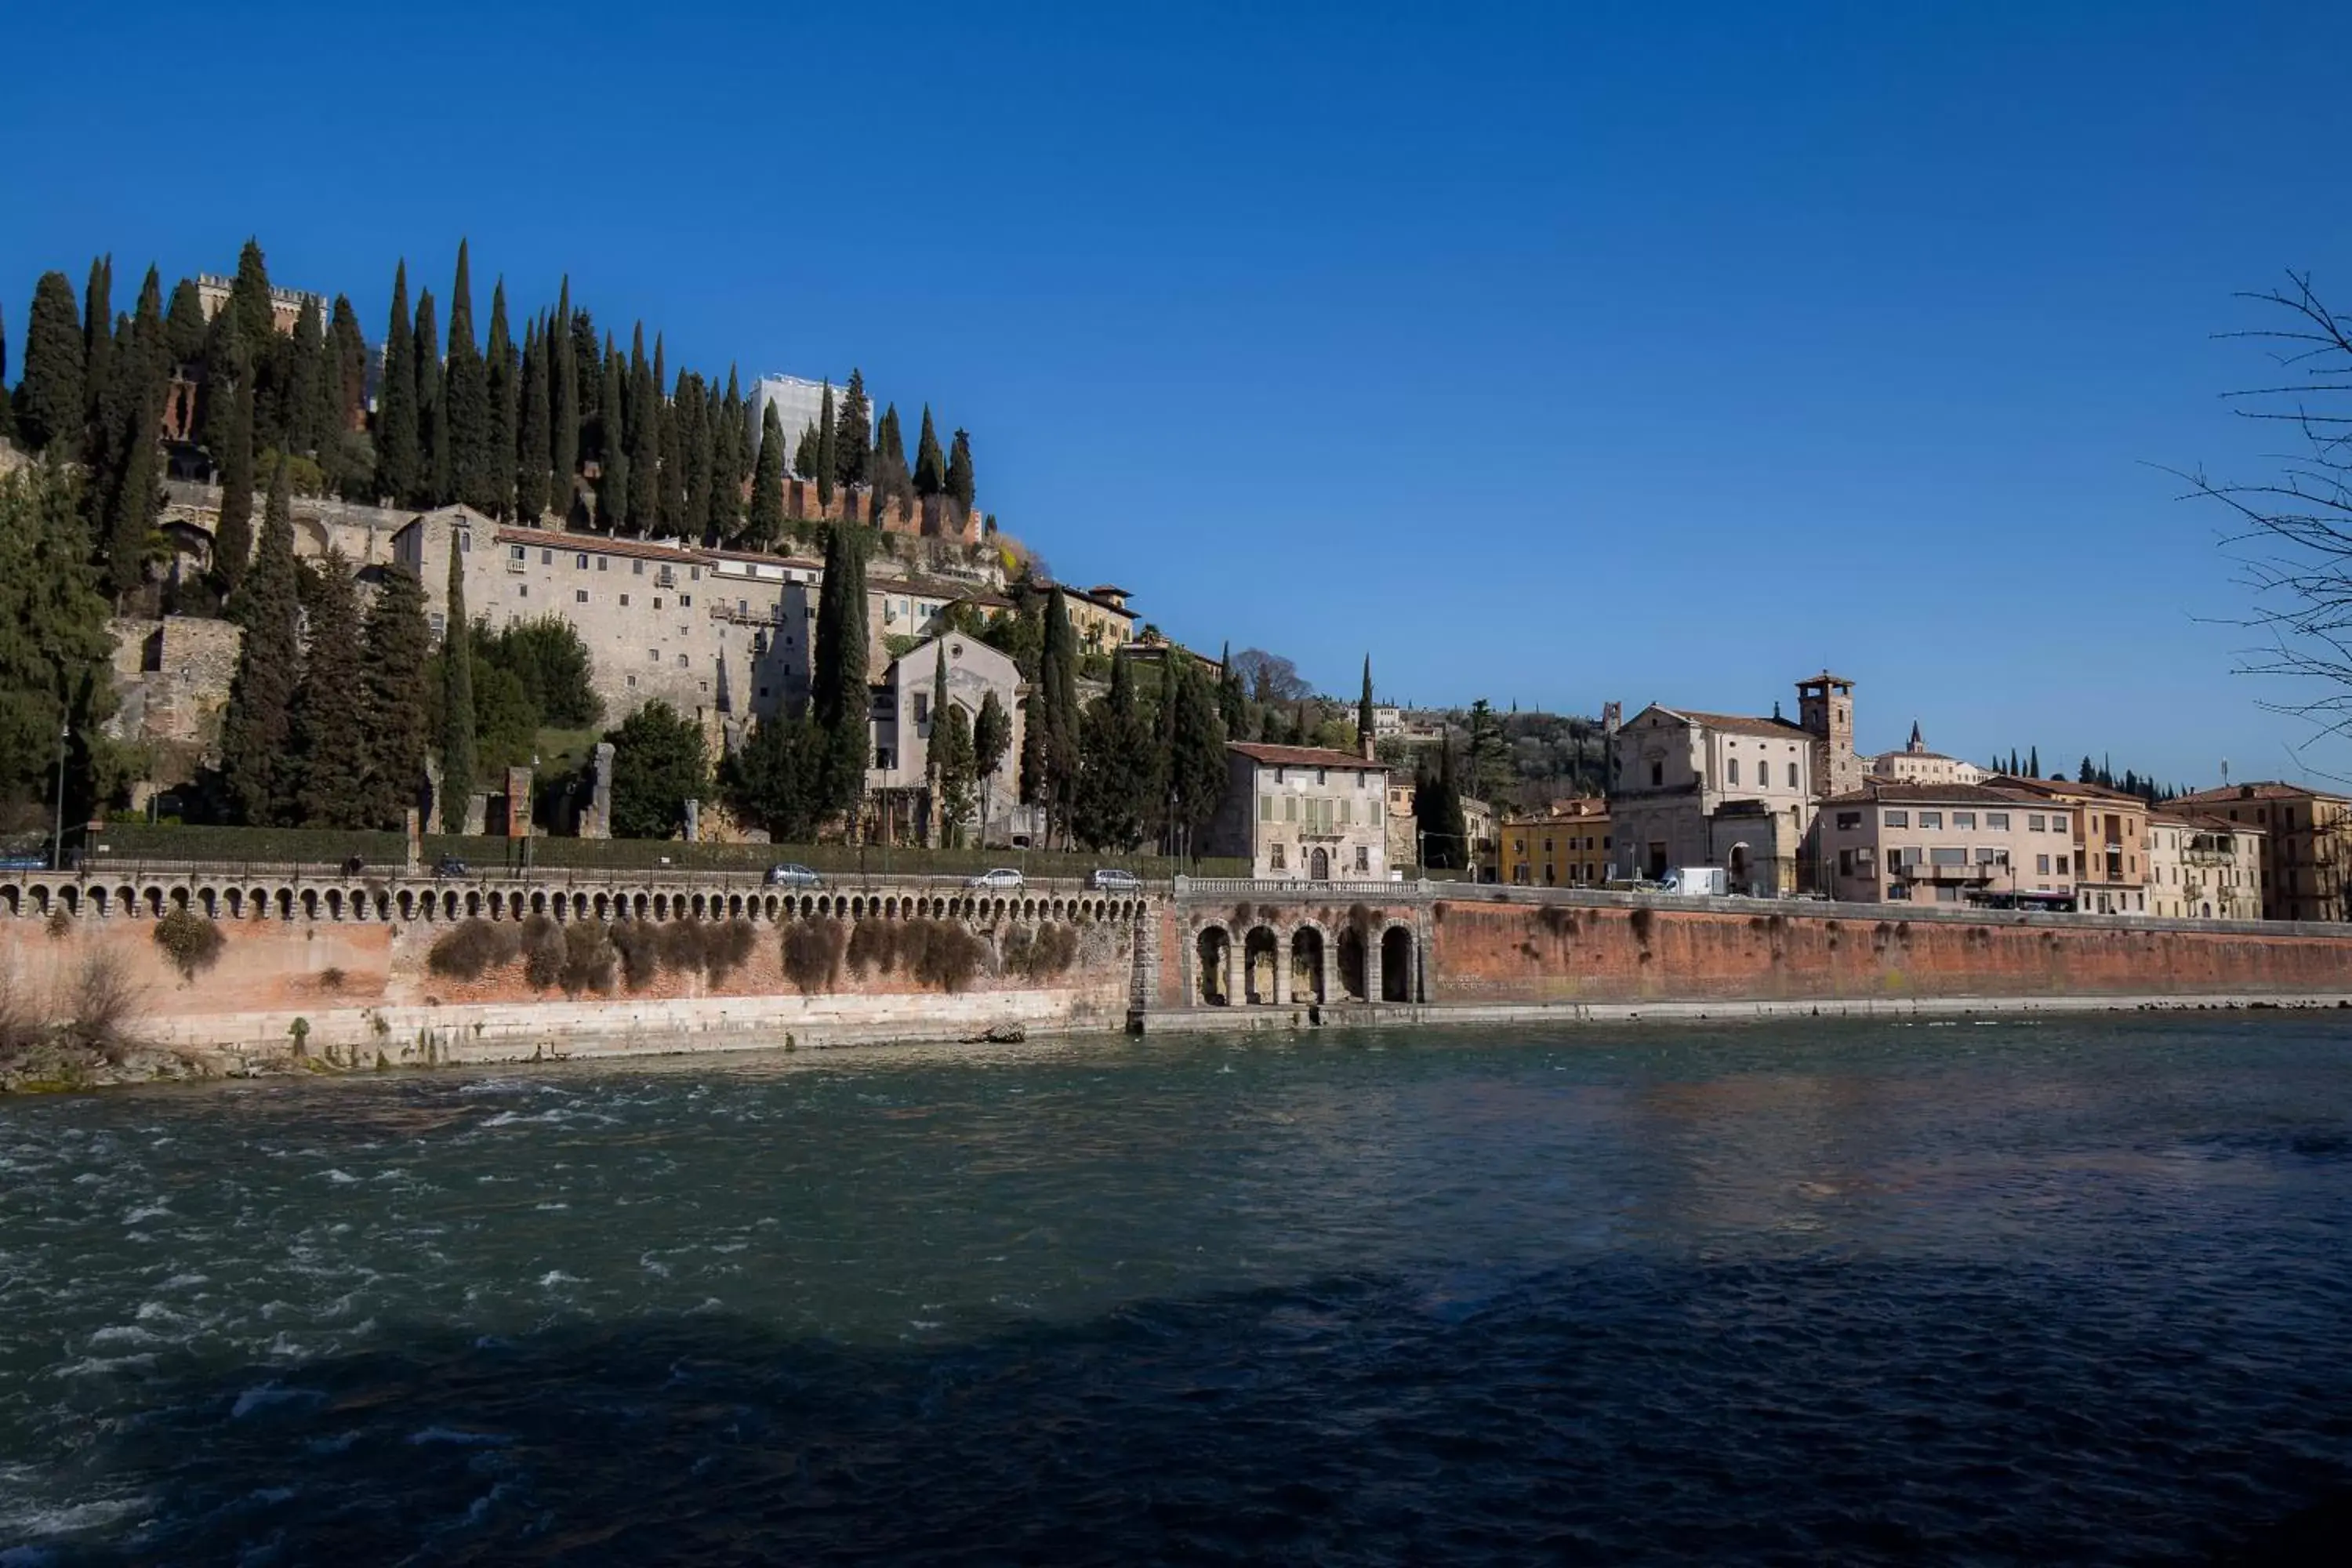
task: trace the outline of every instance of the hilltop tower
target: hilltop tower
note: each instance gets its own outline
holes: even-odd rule
[[[1823,797],[1852,793],[1862,788],[1862,764],[1853,744],[1853,681],[1825,671],[1797,682],[1801,727],[1813,736],[1811,750],[1815,787]]]

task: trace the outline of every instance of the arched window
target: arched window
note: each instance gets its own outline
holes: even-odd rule
[[[1740,783],[1739,763],[1735,757],[1727,763],[1727,783],[1731,785],[1737,785]]]

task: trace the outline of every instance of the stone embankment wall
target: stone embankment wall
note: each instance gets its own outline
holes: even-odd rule
[[[2039,916],[1907,916],[1881,906],[1764,905],[1744,911],[1439,901],[1431,910],[1430,1002],[1603,1002],[1981,997],[2312,994],[2352,989],[2352,935],[2201,923]]]
[[[1128,1019],[1140,920],[1107,918],[1115,906],[1092,901],[1049,919],[882,916],[625,922],[639,933],[633,963],[622,923],[551,919],[392,921],[251,918],[216,921],[218,952],[185,974],[158,939],[158,921],[142,914],[0,920],[0,986],[49,1017],[70,1017],[94,959],[115,969],[135,997],[128,1033],[142,1040],[252,1060],[281,1059],[295,1050],[345,1067],[458,1060],[487,1061],[872,1040],[956,1038],[998,1027],[1119,1029]],[[435,960],[435,948],[473,933],[489,960],[472,973]]]

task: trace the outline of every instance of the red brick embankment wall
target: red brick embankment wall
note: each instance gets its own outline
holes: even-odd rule
[[[1432,910],[1433,948],[1428,1000],[1433,1003],[1539,1003],[2003,996],[2306,994],[2352,991],[2352,930],[2341,936],[2046,917],[1906,918],[1877,907],[1817,905],[1748,912],[1440,900]]]

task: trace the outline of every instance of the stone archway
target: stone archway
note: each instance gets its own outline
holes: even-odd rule
[[[1381,942],[1381,982],[1382,1001],[1408,1004],[1416,1001],[1417,941],[1410,928],[1401,925],[1391,925],[1383,932]]]
[[[1288,999],[1294,1002],[1319,1004],[1326,999],[1326,944],[1322,930],[1307,923],[1294,931],[1290,943]]]
[[[1202,1005],[1229,1005],[1233,1000],[1231,963],[1232,948],[1230,935],[1222,926],[1211,925],[1203,928],[1198,934],[1196,944],[1198,1001]]]
[[[1366,939],[1362,931],[1351,923],[1341,931],[1336,944],[1339,986],[1343,995],[1351,1000],[1367,1001]]]
[[[1244,945],[1244,989],[1245,1000],[1252,1005],[1273,1005],[1280,1002],[1280,945],[1275,931],[1265,926],[1254,926],[1246,933]]]

